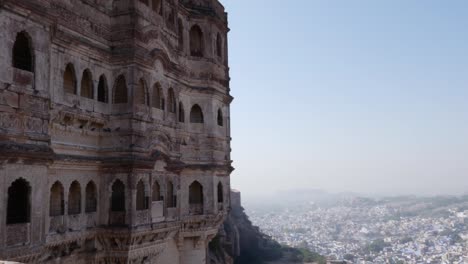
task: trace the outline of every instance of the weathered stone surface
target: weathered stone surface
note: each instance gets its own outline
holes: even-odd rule
[[[229,109],[231,101],[227,60],[227,15],[218,0],[121,0],[117,1],[61,0],[0,0],[0,164],[0,230],[0,258],[28,263],[116,263],[205,264],[207,246],[226,216],[229,205],[229,176],[232,170],[230,155]]]

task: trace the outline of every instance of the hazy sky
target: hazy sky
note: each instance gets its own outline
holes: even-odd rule
[[[349,191],[369,193],[402,194],[468,193],[468,1],[392,0],[383,1],[369,0],[222,0],[229,14],[229,56],[231,71],[231,90],[234,97],[231,113],[233,159],[235,170],[231,178],[232,186],[249,195],[293,188],[319,188],[331,191]]]

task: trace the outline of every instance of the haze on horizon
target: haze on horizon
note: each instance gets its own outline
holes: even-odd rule
[[[445,1],[416,1],[396,0],[392,1],[300,0],[287,2],[278,0],[224,0],[230,23],[229,43],[231,75],[231,91],[235,99],[231,109],[232,145],[235,170],[231,177],[232,186],[247,195],[264,194],[280,189],[314,188],[337,192],[347,191],[387,195],[410,194],[423,195],[468,193],[468,15],[468,2],[463,0]]]

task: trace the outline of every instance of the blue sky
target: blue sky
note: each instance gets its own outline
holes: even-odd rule
[[[280,189],[309,188],[379,194],[453,194],[468,193],[468,1],[338,0],[333,1],[317,0],[222,0],[229,14],[229,58],[231,70],[231,91],[235,99],[231,108],[232,146],[235,171],[231,177],[232,186],[249,195],[260,194]]]

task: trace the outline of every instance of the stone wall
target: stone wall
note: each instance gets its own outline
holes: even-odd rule
[[[0,215],[7,216],[0,218],[0,258],[28,263],[53,263],[69,261],[75,263],[205,263],[207,246],[226,216],[230,203],[230,104],[233,99],[230,95],[227,50],[227,16],[218,0],[195,1],[139,0],[92,1],[86,0],[0,0],[0,110]],[[189,191],[194,183],[202,186],[199,208],[195,214],[190,211],[192,198],[197,195]],[[194,38],[201,40],[201,54],[193,53]],[[202,119],[193,119],[196,107],[201,108]],[[194,27],[201,28],[201,35],[195,35]]]

